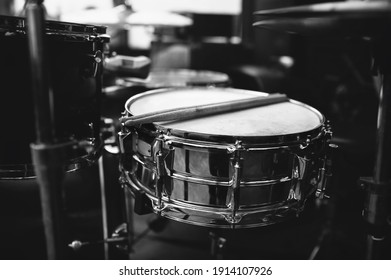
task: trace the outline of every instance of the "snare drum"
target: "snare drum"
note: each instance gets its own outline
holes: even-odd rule
[[[101,145],[100,132],[101,63],[104,44],[110,39],[105,35],[106,27],[51,21],[47,21],[45,29],[49,64],[49,77],[54,98],[54,104],[55,136],[58,142],[76,141],[83,142],[90,148],[87,153],[83,147],[70,156],[65,170],[74,170],[93,162]],[[35,141],[35,128],[33,106],[33,98],[29,52],[26,23],[24,18],[5,16],[0,16],[0,51],[2,55],[0,75],[0,83],[2,90],[0,105],[0,117],[2,132],[2,137],[0,141],[0,179],[13,179],[34,177],[34,171],[31,163],[30,144]]]
[[[122,180],[129,192],[137,198],[143,197],[147,198],[147,204],[157,213],[165,217],[182,222],[202,226],[222,228],[240,228],[264,226],[297,216],[302,210],[307,199],[318,189],[322,190],[322,179],[328,143],[331,133],[323,115],[314,108],[293,99],[283,103],[181,121],[160,122],[132,127],[123,126],[120,135]],[[227,88],[184,88],[156,90],[134,96],[127,101],[125,107],[127,116],[136,115],[162,110],[234,100],[268,94],[259,92]]]

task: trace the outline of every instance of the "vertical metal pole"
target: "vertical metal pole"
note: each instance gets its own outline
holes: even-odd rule
[[[390,144],[391,136],[391,115],[390,111],[391,103],[391,75],[387,73],[382,75],[382,87],[380,91],[379,102],[378,117],[378,121],[377,130],[378,128],[376,158],[375,164],[374,177],[375,183],[389,183],[391,176],[390,171],[391,163],[391,148]]]
[[[106,196],[105,180],[104,173],[104,169],[103,156],[101,156],[98,161],[99,167],[100,188],[101,194],[101,204],[102,220],[103,236],[103,240],[107,240],[109,238],[108,227],[107,209]],[[107,261],[109,258],[109,246],[108,242],[103,243],[104,249],[104,256]]]
[[[61,184],[63,176],[63,168],[62,159],[64,158],[62,146],[55,143],[53,94],[49,87],[49,64],[46,56],[47,52],[45,38],[45,29],[44,10],[42,4],[43,1],[31,1],[26,5],[28,43],[30,54],[30,61],[35,117],[36,131],[36,142],[31,145],[31,151],[35,171],[39,185],[43,221],[46,241],[47,259],[61,259],[65,258],[66,246],[64,241],[63,212]]]
[[[30,62],[31,66],[32,80],[34,107],[36,130],[36,143],[51,143],[54,138],[54,123],[53,100],[53,93],[50,91],[49,86],[47,51],[47,47],[45,41],[45,29],[44,10],[41,4],[35,3],[29,3],[26,8],[28,39],[30,54]]]
[[[250,46],[254,45],[254,29],[252,25],[253,23],[253,14],[255,11],[255,5],[254,0],[242,0],[241,9],[241,34],[242,44],[246,46]]]
[[[126,186],[123,186],[124,195],[125,201],[125,208],[126,214],[125,212],[126,220],[127,231],[128,251],[128,258],[131,259],[132,249],[133,251],[134,235],[134,220],[133,213],[134,209],[133,204],[133,200],[132,196],[130,192]]]
[[[386,233],[387,221],[390,214],[389,208],[390,196],[389,198],[391,174],[390,170],[391,164],[391,149],[390,145],[391,141],[391,90],[391,75],[387,73],[382,75],[382,87],[380,91],[379,98],[377,133],[377,141],[375,159],[374,174],[372,184],[368,187],[364,215],[364,217],[369,227],[369,233],[367,239],[367,259],[381,259],[384,253],[384,242],[386,238]]]

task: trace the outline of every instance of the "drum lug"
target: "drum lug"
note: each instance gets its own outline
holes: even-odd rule
[[[117,139],[117,132],[115,124],[113,119],[109,118],[101,118],[101,132],[102,138],[104,145],[105,148],[108,152],[117,154],[119,153]]]
[[[303,141],[303,143],[299,146],[301,150],[303,150],[307,148],[310,144],[312,140],[311,139],[311,135],[308,135],[305,141]]]
[[[325,132],[326,138],[328,141],[331,140],[332,136],[332,128],[329,120],[328,120],[325,125]]]
[[[238,211],[240,203],[240,186],[242,175],[243,160],[242,153],[245,150],[241,142],[243,141],[237,140],[235,144],[235,148],[233,152],[233,156],[231,159],[233,169],[232,182],[231,186],[232,188],[232,193],[230,201],[228,206],[231,210],[231,215],[225,215],[225,219],[232,224],[236,224],[240,222],[242,218],[242,215],[238,215]]]
[[[325,157],[323,160],[323,165],[319,170],[318,180],[317,184],[317,188],[315,193],[316,197],[320,199],[327,198],[326,191],[330,183],[332,175],[332,167],[331,169],[332,164],[331,155],[333,151],[334,150],[338,148],[338,146],[334,144],[328,144]]]
[[[92,54],[88,55],[89,57],[93,59],[94,62],[92,72],[92,76],[95,77],[97,76],[98,70],[99,65],[102,63],[103,59],[103,55],[102,51],[98,50],[94,53],[96,54]]]
[[[121,154],[125,154],[129,152],[129,147],[127,147],[125,139],[129,136],[131,135],[131,133],[126,131],[120,131],[118,134],[118,139],[119,149]]]
[[[163,190],[165,181],[167,174],[165,166],[165,160],[166,158],[169,154],[171,150],[168,151],[163,149],[164,145],[165,139],[163,132],[162,134],[162,131],[156,140],[156,142],[153,149],[157,151],[153,154],[155,154],[156,166],[156,177],[157,181],[156,185],[155,194],[157,198],[157,202],[155,203],[154,201],[154,208],[159,214],[164,208],[164,206],[162,202]]]

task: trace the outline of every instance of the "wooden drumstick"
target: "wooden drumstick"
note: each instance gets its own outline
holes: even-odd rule
[[[230,112],[245,109],[279,103],[289,100],[289,98],[284,94],[275,93],[270,95],[229,101],[216,103],[192,106],[174,109],[163,110],[150,113],[142,114],[135,116],[121,118],[121,123],[126,126],[132,126],[145,123],[149,123],[165,121],[170,121],[195,118],[215,114]]]

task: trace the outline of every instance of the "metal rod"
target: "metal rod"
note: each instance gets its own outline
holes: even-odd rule
[[[48,143],[53,142],[55,133],[54,132],[53,94],[49,88],[49,73],[48,68],[47,51],[45,41],[45,27],[44,10],[41,4],[31,3],[26,6],[28,40],[30,55],[31,72],[33,92],[34,107],[36,130],[36,143]]]
[[[28,43],[29,47],[32,86],[34,106],[36,133],[36,142],[31,144],[31,151],[35,171],[39,185],[42,213],[46,241],[47,259],[64,259],[66,252],[66,245],[64,241],[64,214],[61,184],[63,177],[63,157],[64,145],[55,143],[53,94],[49,87],[49,64],[46,56],[47,52],[45,38],[45,28],[44,9],[42,5],[42,1],[31,1],[26,5]]]
[[[390,110],[391,106],[391,74],[382,74],[382,87],[380,91],[379,101],[377,133],[377,145],[375,166],[374,175],[374,179],[376,183],[389,182],[391,176],[390,173],[391,152],[391,148],[389,144],[391,139],[391,114]]]
[[[105,181],[104,170],[103,156],[101,156],[98,161],[99,169],[100,188],[101,194],[101,208],[102,220],[103,236],[103,240],[109,240],[108,225],[107,210]],[[103,246],[104,248],[104,256],[107,261],[109,258],[109,245],[106,241]]]
[[[390,182],[391,176],[390,171],[391,163],[391,148],[389,144],[391,140],[391,95],[391,74],[382,74],[382,85],[379,96],[378,122],[377,127],[377,140],[374,171],[373,178],[373,186],[368,189],[365,206],[364,217],[370,228],[367,240],[367,259],[381,259],[384,252],[383,248],[385,242],[387,221],[389,214],[389,205]]]
[[[130,190],[125,186],[124,185],[123,189],[125,201],[125,207],[126,225],[127,231],[128,251],[128,258],[131,259],[131,255],[132,253],[135,240],[134,231],[134,221],[133,210],[134,212],[133,205],[134,205],[132,196]]]

